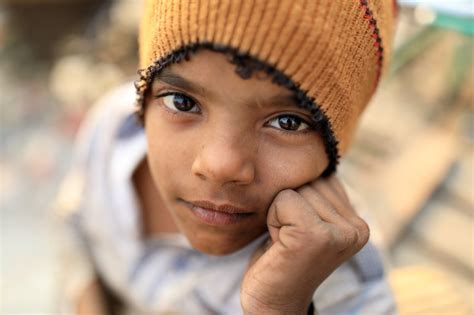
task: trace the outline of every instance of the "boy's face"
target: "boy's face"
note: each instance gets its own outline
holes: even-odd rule
[[[153,179],[167,208],[179,228],[186,236],[194,248],[209,254],[221,255],[236,251],[255,239],[267,230],[266,221],[267,211],[277,193],[284,189],[294,189],[319,177],[328,164],[323,141],[319,134],[308,126],[311,117],[309,112],[296,106],[291,92],[285,88],[272,83],[270,79],[257,74],[250,79],[244,80],[235,73],[235,65],[229,63],[223,54],[202,50],[192,56],[190,61],[169,66],[156,77],[146,101],[145,124],[148,143],[148,161]]]

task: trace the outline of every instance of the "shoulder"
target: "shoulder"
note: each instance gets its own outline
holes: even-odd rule
[[[384,266],[379,251],[370,241],[363,249],[350,260],[342,265],[327,278],[315,293],[313,300],[319,315],[340,314],[396,314],[395,300],[386,275]]]
[[[90,182],[97,182],[90,177],[100,178],[102,169],[109,163],[111,149],[118,144],[124,136],[141,129],[134,115],[136,95],[133,82],[128,82],[106,93],[93,105],[84,118],[76,136],[73,157],[68,171],[60,187],[54,206],[54,211],[61,216],[67,216],[81,207],[81,203],[84,199],[84,191]]]
[[[94,140],[102,139],[102,142],[114,140],[119,134],[120,129],[122,125],[128,118],[132,116],[135,110],[135,91],[132,81],[117,87],[107,93],[96,102],[89,111],[83,121],[77,136],[77,143],[79,147],[90,147]]]

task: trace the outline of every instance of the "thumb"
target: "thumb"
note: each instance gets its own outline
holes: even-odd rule
[[[267,217],[267,224],[270,235],[273,242],[281,242],[284,247],[288,248],[288,242],[292,242],[293,236],[297,236],[298,232],[303,232],[309,229],[315,220],[319,221],[321,220],[313,210],[310,204],[297,192],[291,189],[287,189],[280,192],[275,198],[269,209]]]
[[[272,246],[273,242],[272,238],[271,237],[267,237],[269,238],[264,242],[255,250],[250,258],[249,262],[247,266],[247,270],[251,268],[260,257]]]

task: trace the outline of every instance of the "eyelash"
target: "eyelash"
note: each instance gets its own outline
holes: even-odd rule
[[[181,96],[187,99],[192,101],[195,105],[195,106],[199,107],[199,103],[192,98],[183,93],[170,91],[167,91],[155,96],[156,99],[163,99],[168,96],[173,95],[177,96]],[[202,110],[196,111],[184,111],[177,109],[173,109],[169,107],[165,104],[163,104],[168,110],[173,111],[173,114],[194,114],[202,112],[200,111]]]
[[[282,117],[290,117],[295,118],[299,121],[300,125],[303,124],[307,125],[306,129],[300,130],[288,130],[286,129],[269,126],[270,127],[276,130],[276,131],[284,133],[285,135],[294,136],[298,136],[313,131],[312,125],[304,119],[299,116],[292,113],[281,113],[276,116],[270,119],[265,125],[269,125],[269,122],[271,122]]]
[[[293,113],[280,113],[280,114],[270,119],[265,125],[269,125],[269,122],[282,117],[291,117],[300,120],[300,124],[306,124],[308,127],[302,130],[288,130],[271,126],[270,127],[286,135],[294,136],[297,135],[305,134],[309,132],[314,130],[311,123],[305,119]],[[198,111],[182,111],[178,109],[173,109],[169,107],[165,104],[163,104],[166,108],[168,110],[174,115],[183,114],[187,115],[192,114],[197,114],[201,113],[201,109],[199,107],[199,103],[192,98],[183,93],[171,91],[167,91],[162,93],[155,96],[155,99],[165,98],[166,96],[175,95],[181,96],[192,101],[199,109]]]

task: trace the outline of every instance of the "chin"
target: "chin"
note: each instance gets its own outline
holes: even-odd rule
[[[243,248],[257,238],[245,240],[241,240],[232,242],[223,242],[222,238],[214,239],[216,240],[208,239],[207,241],[188,239],[192,247],[198,251],[208,255],[218,256],[222,256],[231,254]]]
[[[215,256],[223,256],[231,254],[244,247],[238,248],[219,248],[215,247],[211,248],[207,247],[195,247],[193,246],[195,249],[205,254]]]

